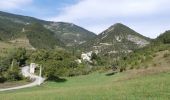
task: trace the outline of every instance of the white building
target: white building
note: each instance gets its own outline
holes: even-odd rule
[[[82,53],[81,55],[81,59],[84,61],[92,62],[91,59],[92,51],[87,53]]]

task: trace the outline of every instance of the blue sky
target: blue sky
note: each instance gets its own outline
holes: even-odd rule
[[[166,30],[170,30],[170,8],[169,3],[170,5],[170,0],[1,0],[0,3],[0,10],[17,14],[25,15],[34,17],[46,20],[55,21],[60,21],[73,23],[83,27],[98,34],[99,33],[106,29],[111,25],[115,24],[116,23],[122,23],[126,25],[140,33],[146,36],[153,38],[157,37],[160,33],[162,33]]]
[[[60,10],[64,8],[64,7],[77,3],[75,2],[79,0],[2,0],[1,2],[0,0],[0,5],[6,5],[8,6],[1,6],[0,9],[0,10],[9,12],[18,14],[30,16],[40,18],[42,19],[54,16],[56,16],[63,10]]]

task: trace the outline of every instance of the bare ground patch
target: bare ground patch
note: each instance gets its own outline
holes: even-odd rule
[[[14,82],[10,82],[0,83],[0,89],[9,88],[23,85],[29,84],[29,82],[23,81],[16,81]]]

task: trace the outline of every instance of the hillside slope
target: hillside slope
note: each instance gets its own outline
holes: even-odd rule
[[[87,30],[76,25],[71,23],[57,22],[52,22],[50,23],[47,25],[46,24],[46,28],[52,31],[56,34],[56,36],[60,38],[63,43],[67,45],[65,46],[73,46],[81,44],[89,40],[93,39],[93,38],[97,35]]]
[[[165,43],[166,44],[170,43],[170,30],[166,31],[164,33],[157,37],[155,41]]]
[[[38,39],[29,39],[30,35],[27,34],[30,44],[36,48],[40,48],[36,45],[32,43],[38,43],[41,45],[45,45],[42,47],[48,47],[52,48],[56,46],[61,46],[57,44],[62,44],[62,46],[67,46],[72,46],[76,44],[80,44],[94,37],[95,35],[95,34],[84,29],[80,27],[70,23],[56,22],[51,22],[38,19],[32,17],[17,15],[4,12],[0,12],[0,40],[3,41],[9,41],[15,39],[20,38],[24,35],[25,35],[25,27],[29,26],[35,23],[41,24],[41,27],[38,28],[38,30],[30,30],[29,28],[29,32],[34,32],[29,34],[33,35],[31,37],[41,36],[42,37]],[[52,42],[47,43],[48,42],[43,40],[50,40]],[[45,32],[40,32],[40,30],[42,30]],[[48,37],[44,37],[42,36],[47,36],[48,34]],[[40,42],[40,41],[44,41],[44,42]],[[60,42],[60,43],[57,42],[61,41]],[[56,42],[58,43],[53,43]],[[43,39],[41,40],[39,39]],[[45,41],[46,43],[44,43]],[[50,43],[50,47],[49,45]],[[48,38],[50,39],[47,39]]]
[[[168,66],[166,67],[170,66],[170,42],[168,42],[169,40],[170,35],[168,31],[166,31],[166,32],[162,34],[155,39],[147,46],[143,48],[139,49],[134,52],[133,52],[128,55],[124,55],[124,57],[122,57],[119,61],[119,62],[118,66],[120,67],[120,71],[123,71],[128,69],[132,69],[137,68],[135,69],[142,68],[147,68],[151,66]]]
[[[89,49],[93,51],[93,50],[97,50],[97,51],[102,53],[105,54],[112,54],[114,55],[122,53],[127,53],[132,52],[132,51],[145,46],[150,43],[150,39],[141,35],[128,27],[120,23],[118,23],[114,25],[108,28],[108,29],[104,31],[95,38],[95,39],[85,43],[79,46],[84,49],[82,50],[88,51]]]
[[[56,35],[55,37],[55,34],[51,31],[45,28],[44,27],[42,24],[36,23],[31,24],[27,25],[24,29],[25,31],[23,32],[29,40],[31,45],[34,47],[43,49],[47,49],[54,48],[56,46],[64,47],[64,45]]]

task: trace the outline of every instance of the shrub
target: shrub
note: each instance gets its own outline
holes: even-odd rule
[[[121,66],[119,70],[121,72],[125,71],[126,69],[126,67],[125,66]]]
[[[2,75],[0,75],[0,83],[4,83],[6,80],[6,78]]]
[[[23,78],[20,72],[19,67],[16,66],[10,69],[6,72],[5,76],[8,81],[16,81],[24,79]]]

